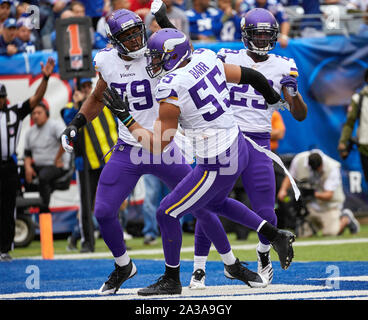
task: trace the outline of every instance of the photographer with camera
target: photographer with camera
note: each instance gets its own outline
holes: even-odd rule
[[[364,75],[365,86],[363,88],[360,92],[353,95],[352,98],[351,103],[348,109],[347,119],[344,125],[339,142],[338,149],[341,157],[344,161],[348,156],[354,143],[357,144],[365,179],[368,183],[368,69],[366,69]],[[357,138],[352,138],[352,134],[356,120],[360,123],[357,132]]]
[[[308,237],[314,234],[314,230],[318,231],[321,230],[323,236],[342,234],[346,227],[353,234],[358,233],[360,226],[354,215],[350,209],[343,209],[345,198],[340,170],[340,163],[324,154],[321,150],[316,149],[297,154],[292,161],[289,170],[290,173],[296,180],[305,182],[304,188],[308,190],[308,201],[305,201],[307,209],[309,213],[306,218],[306,222],[302,226],[302,230],[299,232],[300,236]],[[291,185],[288,177],[285,177],[278,194],[278,198],[281,202],[287,197],[289,189]],[[302,193],[302,197],[307,195]]]

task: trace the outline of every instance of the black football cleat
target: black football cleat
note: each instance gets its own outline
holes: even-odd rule
[[[115,270],[110,274],[108,279],[101,287],[98,292],[99,295],[107,295],[114,294],[118,291],[120,287],[127,279],[131,278],[137,273],[137,269],[134,263],[130,260],[129,264],[125,266],[120,267],[115,262]]]
[[[145,288],[139,290],[137,293],[142,296],[161,295],[172,295],[181,294],[182,290],[182,286],[180,280],[179,282],[171,278],[164,274],[164,275],[159,278],[156,283],[153,284]]]
[[[278,230],[278,234],[277,235],[273,241],[270,241],[272,246],[274,249],[278,254],[280,262],[282,269],[287,270],[290,265],[294,256],[294,252],[293,249],[292,244],[295,240],[295,236],[292,232],[285,230]]]
[[[250,270],[244,266],[240,263],[239,258],[238,260],[237,258],[235,263],[231,265],[224,265],[224,273],[227,278],[232,279],[237,279],[244,282],[246,284],[250,287],[255,288],[262,288],[267,286],[268,285],[268,281],[261,275]]]

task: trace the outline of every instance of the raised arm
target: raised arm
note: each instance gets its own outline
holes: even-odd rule
[[[35,93],[29,100],[31,110],[40,103],[43,98],[47,88],[48,80],[50,76],[51,75],[55,65],[55,61],[51,58],[49,58],[44,66],[42,62],[41,63],[41,69],[43,76],[43,78]]]

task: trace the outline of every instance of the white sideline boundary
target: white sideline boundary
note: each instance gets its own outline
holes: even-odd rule
[[[284,300],[307,299],[331,299],[335,300],[346,299],[353,300],[351,299],[368,300],[368,290],[333,290],[325,286],[305,285],[270,284],[267,288],[250,288],[244,285],[239,285],[233,286],[229,285],[215,286],[207,286],[205,290],[201,290],[193,291],[184,286],[181,295],[161,295],[146,297],[138,296],[137,291],[141,288],[136,288],[126,289],[122,288],[114,295],[103,296],[97,295],[97,290],[65,291],[43,292],[22,292],[10,294],[0,294],[0,300],[17,299],[73,300],[168,300],[225,300],[229,299],[234,300]]]
[[[319,246],[336,245],[348,244],[359,243],[368,243],[368,238],[358,238],[354,239],[321,240],[307,241],[297,241],[293,243],[293,247]],[[84,259],[107,258],[112,258],[112,253],[107,251],[105,252],[83,253],[59,254],[54,254],[54,260],[63,260]],[[163,254],[162,248],[158,248],[154,249],[130,250],[128,252],[131,257],[142,255],[152,255]],[[253,244],[239,245],[232,245],[232,250],[256,250],[257,243]],[[182,247],[180,252],[194,253],[194,247]],[[31,257],[13,258],[16,259],[33,259],[37,260],[42,259],[42,256],[29,256]],[[215,247],[211,246],[211,251],[215,251]]]

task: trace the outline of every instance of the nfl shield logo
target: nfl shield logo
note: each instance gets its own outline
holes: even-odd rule
[[[70,63],[71,63],[71,67],[73,70],[77,70],[82,69],[83,65],[83,60],[81,55],[77,55],[69,57],[71,58]]]

